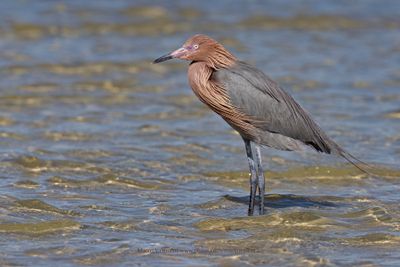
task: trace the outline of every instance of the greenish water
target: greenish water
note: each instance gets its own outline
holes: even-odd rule
[[[400,168],[400,1],[252,1],[233,4],[229,1],[152,1],[73,1],[2,1],[0,7],[0,266],[257,266],[400,266]],[[331,136],[353,154],[374,166],[376,177],[367,177],[338,158],[312,152],[292,153],[267,149],[263,150],[267,181],[266,216],[247,217],[248,183],[247,163],[241,138],[220,119],[199,102],[188,87],[186,76],[187,63],[178,61],[157,65],[150,64],[153,59],[178,47],[188,37],[199,32],[211,35],[242,59],[254,64],[274,78],[302,104]]]

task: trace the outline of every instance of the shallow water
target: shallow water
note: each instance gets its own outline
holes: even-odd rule
[[[150,266],[250,266],[258,265],[309,266],[400,266],[400,260],[400,171],[399,167],[400,151],[400,3],[396,1],[255,1],[233,4],[229,1],[196,2],[184,1],[114,1],[36,1],[0,1],[0,170],[0,266],[77,266],[81,265]],[[315,118],[332,137],[355,155],[374,166],[376,177],[368,177],[336,157],[323,155],[309,151],[294,153],[265,149],[263,158],[267,176],[266,216],[247,217],[248,183],[247,162],[240,137],[196,99],[186,83],[186,62],[170,62],[158,65],[150,64],[153,59],[175,48],[191,35],[200,32],[209,34],[222,42],[239,57],[257,65],[281,83]]]

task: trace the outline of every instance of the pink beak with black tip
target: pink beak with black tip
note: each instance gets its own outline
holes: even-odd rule
[[[172,52],[162,56],[158,58],[153,61],[154,64],[159,63],[175,58],[180,58],[185,55],[186,55],[188,50],[184,47],[182,47]]]

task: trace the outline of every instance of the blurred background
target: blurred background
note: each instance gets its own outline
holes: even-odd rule
[[[400,2],[395,0],[207,1],[16,1],[0,1],[0,266],[75,266],[79,265],[248,266],[260,265],[305,266],[400,266],[399,159],[400,155]],[[187,62],[174,61],[153,65],[152,60],[179,47],[188,38],[197,33],[204,33],[219,41],[239,58],[255,65],[276,80],[306,108],[332,138],[357,157],[375,166],[377,177],[367,177],[338,158],[311,152],[294,153],[264,149],[264,166],[266,170],[267,202],[266,216],[247,217],[248,167],[241,138],[220,118],[197,100],[187,83]]]

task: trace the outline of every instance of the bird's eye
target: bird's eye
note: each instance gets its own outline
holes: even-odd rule
[[[198,49],[200,47],[198,46],[200,45],[197,44],[193,45],[194,50],[195,49]]]

